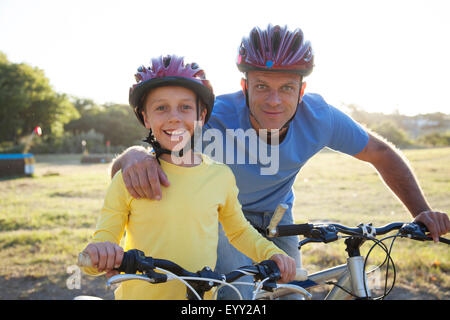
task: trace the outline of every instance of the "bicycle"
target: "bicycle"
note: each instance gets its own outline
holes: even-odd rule
[[[276,210],[269,226],[266,230],[266,237],[299,236],[306,237],[299,242],[299,250],[308,243],[330,243],[345,238],[346,251],[348,255],[347,263],[308,275],[306,280],[290,282],[307,290],[317,286],[330,285],[335,285],[326,295],[325,300],[340,300],[353,298],[358,299],[383,299],[393,290],[395,283],[396,269],[391,254],[394,242],[398,237],[421,241],[432,241],[432,238],[426,235],[427,229],[422,223],[405,223],[395,222],[375,229],[372,224],[361,224],[354,228],[349,227],[338,224],[303,224],[277,225],[285,211]],[[387,262],[384,292],[380,297],[372,297],[367,281],[369,272],[365,272],[369,255],[376,246],[380,246],[386,254],[385,260],[377,268],[381,268]],[[365,258],[360,254],[360,247],[367,240],[374,241],[373,245],[368,252]],[[389,263],[392,263],[393,273],[393,281],[391,287],[387,289]],[[376,235],[383,235],[398,229],[397,234],[386,237],[380,240],[376,239]],[[439,237],[439,241],[446,244],[450,244],[450,240]],[[392,238],[389,250],[383,242]],[[290,293],[278,293],[282,296]]]
[[[214,296],[222,286],[230,286],[242,300],[241,293],[230,283],[256,286],[252,300],[271,300],[283,297],[294,293],[303,295],[307,300],[312,298],[311,293],[307,290],[317,286],[334,285],[324,300],[365,299],[383,299],[393,290],[395,283],[395,265],[390,254],[395,240],[399,237],[422,241],[432,241],[431,237],[426,235],[426,227],[422,224],[413,222],[409,223],[395,222],[376,229],[370,224],[361,224],[354,228],[349,227],[338,224],[303,224],[277,225],[286,209],[286,205],[279,205],[268,227],[265,231],[267,238],[297,235],[307,237],[299,242],[299,250],[308,243],[330,243],[345,238],[346,249],[348,256],[347,263],[308,275],[307,270],[297,269],[296,280],[287,284],[281,284],[275,283],[280,277],[279,269],[273,261],[267,260],[251,266],[244,266],[226,274],[220,274],[207,267],[194,273],[187,270],[171,261],[146,257],[143,252],[135,249],[125,252],[122,264],[117,270],[125,273],[111,277],[107,282],[108,287],[129,280],[140,280],[155,284],[176,280],[182,281],[187,286],[187,300],[201,300],[206,292],[217,286]],[[387,262],[387,266],[392,263],[394,279],[390,288],[387,288],[388,269],[387,267],[384,294],[379,297],[372,297],[367,281],[369,273],[375,271],[366,272],[367,260],[375,246],[379,246],[386,252],[386,257],[380,268]],[[370,249],[365,258],[360,253],[360,247],[367,240],[373,241],[374,245]],[[88,255],[80,253],[78,261],[79,266],[91,267],[92,265]],[[235,282],[244,275],[253,275],[254,283]],[[376,239],[376,235],[382,235],[398,230],[396,235],[386,237],[380,240]],[[439,237],[440,242],[450,245],[450,240]],[[389,250],[383,242],[392,238]]]
[[[272,298],[276,297],[276,292],[281,289],[288,290],[289,293],[295,292],[310,297],[310,293],[295,284],[280,284],[276,282],[281,276],[279,269],[274,261],[266,260],[260,263],[248,266],[241,267],[226,274],[222,274],[215,272],[208,267],[196,272],[190,272],[172,261],[164,259],[157,259],[145,256],[144,252],[136,249],[125,251],[121,265],[115,270],[126,273],[113,276],[107,282],[108,287],[125,281],[134,280],[138,280],[145,281],[152,284],[156,284],[174,280],[178,280],[183,282],[187,288],[186,300],[202,300],[205,293],[215,287],[218,287],[212,298],[216,296],[218,290],[223,286],[229,286],[235,291],[241,300],[243,300],[239,290],[230,283],[238,284],[255,285],[256,287],[252,300],[266,299],[273,295]],[[89,255],[83,252],[79,254],[77,265],[81,267],[93,267]],[[254,278],[254,284],[244,283],[238,283],[234,282],[245,275],[252,275]],[[298,268],[295,279],[300,281],[306,279],[306,271]]]

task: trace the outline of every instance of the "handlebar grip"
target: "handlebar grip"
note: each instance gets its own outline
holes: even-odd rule
[[[297,268],[296,270],[296,274],[295,279],[297,281],[306,281],[308,278],[308,274],[307,270],[301,268]]]
[[[294,224],[292,225],[282,225],[277,227],[277,231],[276,235],[279,236],[286,236],[303,235],[310,234],[308,233],[312,230],[313,226],[312,224]]]
[[[91,260],[89,254],[85,252],[81,252],[80,254],[79,252],[77,264],[80,267],[93,267],[92,261]]]
[[[288,207],[286,204],[279,204],[276,209],[271,219],[270,223],[268,227],[268,232],[269,230],[268,236],[274,236],[276,233],[276,228],[278,224],[279,223]]]
[[[439,242],[447,244],[450,244],[450,239],[444,238],[443,237],[439,237]],[[430,236],[430,240],[432,240],[432,239]]]

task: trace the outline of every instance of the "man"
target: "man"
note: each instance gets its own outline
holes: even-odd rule
[[[215,151],[216,158],[229,165],[235,175],[241,204],[246,218],[258,229],[265,230],[278,203],[286,203],[288,208],[280,224],[293,223],[292,210],[294,199],[293,184],[300,169],[311,157],[325,147],[345,153],[372,164],[392,191],[396,194],[417,221],[423,222],[430,231],[434,240],[450,230],[450,223],[447,214],[433,211],[427,202],[411,170],[398,151],[380,138],[369,132],[343,113],[325,102],[320,95],[304,93],[306,83],[302,80],[313,71],[314,57],[310,43],[304,40],[302,31],[298,29],[291,31],[286,27],[269,25],[265,31],[255,27],[242,41],[237,58],[237,66],[244,75],[241,83],[243,91],[217,97],[213,112],[206,128],[223,134],[216,137],[222,145],[220,152]],[[132,147],[113,163],[112,174],[121,168],[126,186],[133,197],[161,198],[161,185],[170,188],[170,184],[154,158],[144,148]],[[228,272],[237,267],[247,264],[251,261],[229,245],[221,231],[218,247],[217,271]],[[255,131],[258,135],[258,151],[265,148],[278,156],[276,170],[270,174],[262,174],[262,169],[267,169],[267,163],[257,153],[254,146],[245,144],[238,134],[232,135],[233,130]],[[297,237],[273,238],[274,243],[301,264]],[[256,157],[256,161],[243,163],[235,160],[238,152],[244,153],[250,159]],[[245,298],[249,298],[251,289],[241,289]],[[225,291],[219,298],[232,299]]]

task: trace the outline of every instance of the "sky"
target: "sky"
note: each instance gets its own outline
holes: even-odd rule
[[[241,75],[234,64],[241,39],[255,26],[265,27],[270,23],[302,29],[306,39],[311,41],[315,56],[315,67],[313,73],[305,79],[307,83],[306,91],[321,94],[328,103],[338,107],[354,104],[367,111],[391,113],[395,111],[409,115],[434,112],[450,113],[449,91],[450,59],[450,18],[450,0],[373,1],[327,0],[234,0],[222,1],[186,0],[156,1],[76,0],[0,0],[0,50],[14,63],[26,63],[43,70],[55,91],[78,97],[92,99],[97,103],[128,103],[128,89],[135,82],[134,75],[139,65],[149,65],[151,58],[164,54],[176,54],[185,57],[186,62],[196,61],[205,71],[217,95],[238,91]]]

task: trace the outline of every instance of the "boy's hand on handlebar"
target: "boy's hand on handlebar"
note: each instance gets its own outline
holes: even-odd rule
[[[118,273],[118,271],[113,268],[119,268],[121,264],[124,254],[123,249],[118,245],[114,243],[110,242],[100,242],[96,243],[90,243],[82,252],[88,253],[90,258],[92,262],[92,266],[100,272],[106,272],[106,275],[108,278]]]
[[[275,254],[269,259],[274,261],[277,265],[280,270],[281,274],[281,279],[278,281],[281,283],[287,283],[294,280],[296,275],[296,264],[294,259],[286,255],[280,254]]]
[[[450,231],[450,221],[448,215],[444,213],[433,211],[424,211],[415,217],[414,221],[423,223],[427,228],[435,243],[439,242],[439,236],[444,235]]]
[[[137,149],[133,149],[124,154],[121,160],[122,170],[122,174],[125,185],[131,196],[137,199],[146,198],[156,200],[160,200],[162,195],[161,190],[161,184],[166,187],[169,187],[169,182],[165,174],[158,163],[155,157],[144,150]]]

